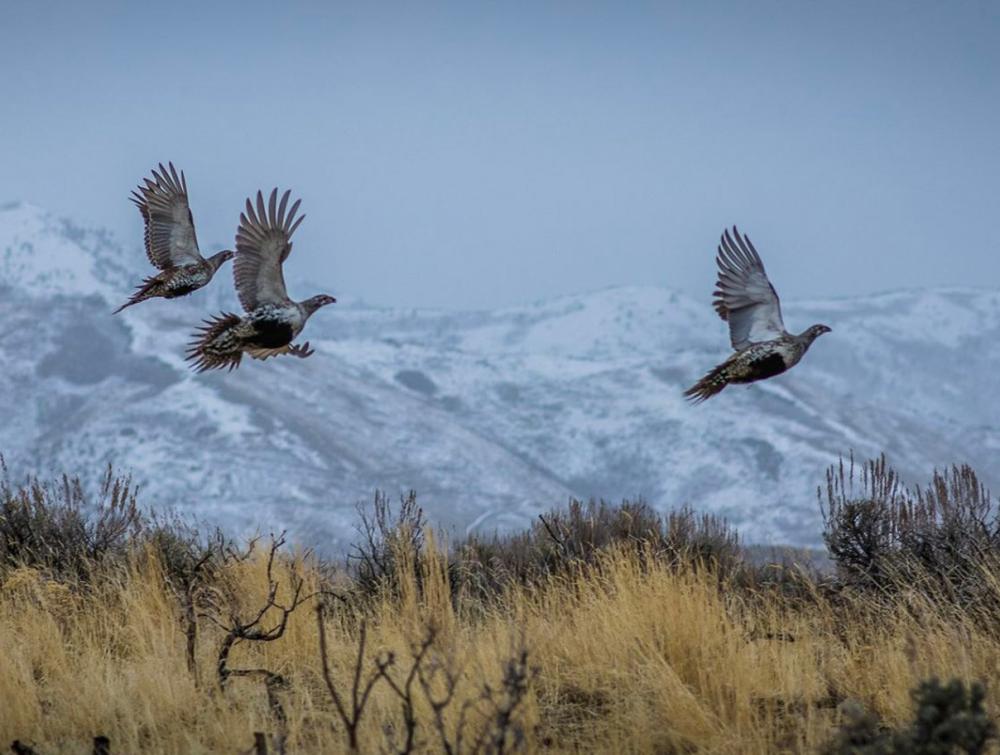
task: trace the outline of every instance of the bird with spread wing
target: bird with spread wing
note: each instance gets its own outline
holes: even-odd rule
[[[129,197],[138,207],[145,225],[144,240],[148,260],[161,272],[145,279],[126,303],[117,309],[114,315],[128,307],[151,298],[175,298],[187,295],[207,285],[222,264],[233,257],[234,251],[224,250],[206,258],[201,255],[197,241],[192,214],[189,205],[186,181],[183,171],[179,174],[171,162],[166,169],[161,162],[158,171],[154,168],[151,178],[146,178]]]
[[[736,351],[730,357],[710,371],[683,394],[691,401],[699,403],[718,393],[731,383],[746,384],[781,374],[797,364],[818,336],[832,330],[826,325],[814,324],[798,335],[788,333],[783,323],[778,295],[768,279],[762,261],[749,238],[734,226],[732,236],[727,229],[723,234],[717,254],[718,276],[713,304],[720,317],[729,324],[732,347]]]
[[[196,371],[238,367],[244,353],[261,360],[283,354],[305,358],[313,353],[308,344],[295,345],[291,342],[299,335],[309,317],[320,308],[336,301],[331,295],[317,295],[300,302],[293,302],[287,294],[282,268],[292,249],[291,237],[306,215],[295,218],[301,199],[288,206],[290,191],[286,191],[278,202],[278,190],[274,188],[266,205],[261,191],[257,193],[256,208],[249,198],[237,232],[234,276],[237,292],[246,316],[224,313],[205,321],[190,344],[187,356]]]

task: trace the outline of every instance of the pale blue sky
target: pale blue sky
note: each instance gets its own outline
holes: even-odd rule
[[[55,3],[5,4],[0,33],[0,202],[25,199],[90,225],[105,225],[140,254],[141,223],[126,195],[155,162],[170,159],[186,170],[202,247],[231,242],[244,196],[277,183],[301,196],[308,218],[297,234],[289,277],[323,279],[337,296],[408,306],[491,307],[618,284],[661,284],[710,298],[714,247],[723,226],[735,222],[752,236],[784,298],[849,294],[932,284],[1000,286],[1000,148],[1000,2],[815,3],[809,2],[629,3]]]

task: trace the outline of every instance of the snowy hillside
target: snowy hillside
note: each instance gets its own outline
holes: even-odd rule
[[[859,299],[785,303],[785,320],[794,331],[819,321],[832,327],[792,373],[756,386],[732,388],[698,408],[687,405],[680,392],[727,354],[726,331],[707,301],[656,288],[611,289],[494,312],[462,313],[376,309],[342,302],[315,315],[305,334],[317,350],[312,359],[247,362],[234,374],[191,375],[183,361],[184,343],[201,318],[223,307],[237,308],[228,265],[209,288],[181,302],[150,301],[113,318],[110,312],[147,271],[138,240],[126,252],[100,232],[84,231],[28,205],[0,207],[0,413],[0,447],[14,476],[76,471],[96,476],[107,461],[134,473],[147,504],[189,512],[236,529],[285,526],[319,544],[352,538],[356,502],[370,499],[373,489],[416,489],[432,521],[447,527],[514,528],[570,496],[643,497],[663,509],[685,503],[726,515],[750,541],[814,544],[820,533],[815,491],[826,466],[851,449],[860,457],[885,451],[908,480],[922,483],[934,467],[968,460],[1000,491],[1000,403],[995,399],[1000,350],[1000,291],[954,290],[891,293]],[[288,276],[293,295],[301,299],[320,290],[294,282],[306,276],[291,257]]]

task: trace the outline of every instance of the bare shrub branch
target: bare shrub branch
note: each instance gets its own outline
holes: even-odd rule
[[[367,627],[365,622],[361,622],[357,656],[355,663],[349,703],[342,697],[333,681],[329,660],[323,607],[321,603],[317,603],[316,609],[319,640],[319,648],[323,677],[329,693],[347,733],[349,747],[352,752],[358,752],[358,729],[371,693],[376,683],[385,676],[385,670],[394,662],[391,654],[385,662],[377,662],[375,671],[363,682],[363,672],[367,635]]]
[[[217,610],[200,614],[217,626],[225,633],[218,652],[217,661],[217,676],[220,689],[225,693],[229,680],[233,677],[258,677],[263,679],[270,709],[283,733],[287,722],[287,718],[278,693],[287,687],[287,682],[282,676],[264,668],[230,668],[229,661],[231,651],[239,642],[272,642],[284,636],[292,612],[314,595],[303,595],[304,580],[299,576],[294,566],[290,566],[290,582],[291,600],[285,604],[277,602],[279,583],[273,572],[278,552],[285,543],[285,532],[276,538],[272,536],[266,564],[267,593],[262,605],[247,618],[242,618],[238,596],[230,595],[227,601],[226,620],[216,617]],[[271,610],[276,610],[281,614],[276,622],[267,627],[263,621]],[[247,560],[256,540],[250,542],[246,555],[240,554],[239,561]],[[284,733],[279,739],[279,749],[283,748]]]

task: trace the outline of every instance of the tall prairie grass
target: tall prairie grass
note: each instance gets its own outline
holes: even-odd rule
[[[728,593],[709,570],[679,569],[642,558],[633,550],[613,548],[600,558],[598,571],[586,567],[539,588],[513,587],[489,608],[469,616],[454,606],[443,560],[427,559],[419,591],[415,573],[400,575],[403,593],[360,612],[338,600],[329,604],[326,628],[332,681],[346,695],[351,690],[362,621],[367,631],[365,677],[389,651],[397,661],[388,671],[402,685],[412,649],[434,628],[430,659],[457,680],[443,724],[454,732],[462,709],[468,710],[467,741],[491,724],[492,707],[482,700],[484,683],[501,690],[506,667],[526,649],[530,680],[526,696],[513,713],[520,744],[529,751],[774,753],[817,751],[833,732],[841,701],[854,698],[892,726],[911,716],[910,689],[931,675],[976,680],[996,678],[1000,667],[1000,642],[973,622],[926,602],[912,601],[895,615],[831,603],[818,594],[807,604],[791,607],[775,596]],[[108,735],[118,752],[234,752],[250,748],[255,730],[274,734],[278,728],[263,685],[254,677],[232,679],[223,694],[213,674],[224,630],[205,621],[195,650],[201,684],[188,669],[182,611],[154,552],[136,555],[122,574],[106,574],[80,592],[27,567],[8,574],[0,593],[0,737],[30,742],[40,752],[83,752],[93,735]],[[293,752],[344,752],[346,734],[322,677],[315,609],[305,603],[290,616],[285,634],[271,643],[238,643],[230,659],[234,667],[267,669],[287,680],[278,694],[287,715],[287,748]],[[400,742],[404,726],[400,700],[387,683],[377,683],[359,725],[360,749],[379,752],[391,739]],[[225,565],[225,578],[246,600],[248,613],[267,596],[265,558],[256,554],[245,561]],[[279,562],[277,602],[287,600],[293,564],[309,592],[319,589],[322,578],[309,559]],[[442,750],[427,697],[414,695],[418,750]],[[431,682],[438,701],[447,694],[440,673]],[[991,688],[987,705],[997,710],[996,688]]]
[[[179,580],[177,563],[155,538],[141,540],[113,563],[96,566],[82,578],[41,564],[10,566],[0,573],[0,746],[19,739],[42,754],[88,752],[93,736],[107,735],[115,753],[232,753],[252,751],[255,731],[265,733],[271,751],[332,753],[349,751],[352,727],[358,752],[654,752],[759,753],[823,751],[851,705],[862,707],[889,727],[902,726],[914,717],[910,691],[929,676],[987,682],[987,710],[999,710],[1000,633],[971,608],[899,585],[891,596],[840,585],[785,565],[783,579],[764,579],[769,566],[740,569],[700,552],[697,558],[664,557],[663,540],[618,540],[546,572],[545,578],[500,580],[489,596],[463,589],[465,577],[429,531],[415,554],[398,551],[380,580],[367,573],[363,592],[349,573],[289,547],[215,548],[212,566],[197,579]],[[234,625],[253,626],[232,644],[225,683],[220,685],[219,652]],[[295,601],[283,631],[267,641],[253,640],[253,631],[268,635]],[[410,549],[415,538],[397,537],[386,547]]]

